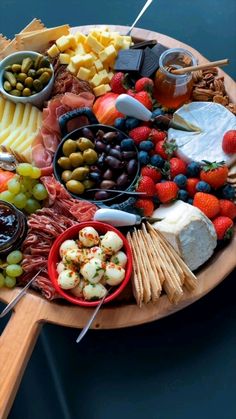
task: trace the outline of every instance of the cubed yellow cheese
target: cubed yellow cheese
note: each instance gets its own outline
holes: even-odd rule
[[[65,64],[69,64],[70,62],[70,55],[65,53],[60,53],[59,58],[59,60],[60,64],[65,65]]]
[[[69,55],[70,56],[74,56],[75,55],[75,51],[71,49],[68,49],[64,51],[64,53]]]
[[[95,74],[94,76],[90,81],[91,84],[95,87],[99,86],[101,84],[102,76],[98,75],[100,74]]]
[[[82,33],[78,31],[78,33],[77,31],[75,35],[74,35],[77,42],[78,43],[84,43],[86,40],[86,36]]]
[[[60,51],[57,46],[58,45],[54,44],[47,50],[47,54],[52,58],[56,57],[60,52]]]
[[[114,58],[115,58],[117,54],[116,50],[113,45],[109,45],[109,46],[104,49],[104,50],[99,53],[99,57],[102,62],[109,62]]]
[[[111,80],[114,74],[113,72],[109,72],[108,75],[109,80]]]
[[[98,86],[93,89],[93,91],[96,97],[100,96],[106,93],[112,89],[110,88],[109,84],[102,84]]]
[[[77,75],[77,79],[78,78],[82,80],[88,80],[90,77],[90,71],[89,69],[84,67],[80,67],[79,71]]]
[[[72,64],[77,68],[82,67],[80,66],[87,67],[91,67],[93,64],[93,57],[89,54],[82,55],[78,54],[71,58],[71,60]]]
[[[90,46],[93,52],[98,53],[103,50],[104,47],[103,46],[93,35],[89,34],[87,38],[86,44]]]
[[[74,75],[76,75],[77,71],[77,69],[73,64],[71,61],[67,67],[68,72],[69,71]]]
[[[110,81],[108,75],[108,73],[105,69],[103,70],[99,72],[98,71],[98,75],[102,78],[101,79],[100,83],[102,84],[106,83]]]
[[[93,59],[95,62],[98,58],[97,54],[92,51],[91,50],[90,54],[93,58]]]
[[[122,49],[129,49],[130,47],[130,42],[126,40],[124,40],[123,43]]]
[[[109,32],[106,31],[102,31],[104,32],[101,32],[100,39],[100,41],[103,45],[104,46],[106,47],[109,43],[111,41],[111,37]]]
[[[83,44],[82,43],[78,43],[76,48],[75,50],[76,54],[84,55],[86,52]]]
[[[89,78],[92,78],[97,72],[96,67],[93,65],[90,69],[90,73]]]
[[[113,44],[116,50],[118,50],[122,48],[123,48],[124,37],[120,36],[117,36],[115,39]]]
[[[56,42],[57,46],[61,52],[63,52],[67,49],[70,48],[70,39],[68,38],[69,37],[64,35],[58,39],[57,40]]]
[[[101,71],[103,69],[103,65],[100,59],[98,59],[94,62],[95,68],[96,66],[97,71]]]

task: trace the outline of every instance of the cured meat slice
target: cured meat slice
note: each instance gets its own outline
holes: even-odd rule
[[[38,143],[32,147],[32,158],[34,162],[35,165],[39,168],[47,167],[51,165],[52,161],[52,153],[48,150],[46,149],[42,143]]]

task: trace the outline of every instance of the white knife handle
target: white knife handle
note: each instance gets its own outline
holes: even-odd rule
[[[94,221],[97,221],[104,222],[116,227],[129,226],[138,224],[141,222],[141,218],[137,215],[129,213],[124,211],[113,209],[107,209],[104,208],[97,210],[94,216]]]
[[[152,113],[141,103],[133,97],[126,94],[121,94],[116,100],[115,105],[118,111],[122,113],[127,116],[134,117],[143,121],[148,121],[152,118]]]

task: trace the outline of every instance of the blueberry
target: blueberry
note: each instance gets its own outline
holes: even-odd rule
[[[187,167],[187,170],[186,175],[189,177],[198,177],[200,171],[200,167],[199,163],[192,161],[194,162],[189,163]]]
[[[135,128],[140,124],[140,120],[137,119],[132,117],[127,117],[125,121],[125,127],[127,131],[131,130]]]
[[[143,165],[147,165],[149,162],[150,158],[147,152],[142,150],[143,151],[141,151],[138,153],[139,155],[140,164]]]
[[[133,151],[134,149],[134,141],[132,139],[128,138],[127,139],[123,139],[120,144],[122,152],[123,151]]]
[[[187,202],[189,203],[187,204],[193,205],[193,198],[189,198]]]
[[[164,160],[160,155],[156,154],[152,156],[150,162],[152,166],[159,167],[159,168],[163,167],[164,163]]]
[[[211,187],[210,186],[207,182],[203,181],[199,181],[196,186],[196,191],[201,192],[209,193],[211,191]]]
[[[125,118],[116,118],[114,122],[114,127],[122,131],[125,130],[125,125],[126,127],[125,122],[126,122]]]
[[[177,185],[178,186],[181,188],[184,188],[186,185],[187,181],[187,177],[185,175],[181,174],[180,174],[176,176],[175,176],[173,180]]]
[[[158,116],[163,115],[163,111],[159,108],[156,108],[152,113],[152,118],[154,118]]]
[[[232,185],[227,184],[227,185],[223,187],[222,192],[222,197],[226,199],[234,199],[235,197],[235,191],[234,187],[230,186]]]
[[[152,141],[148,140],[147,141],[143,141],[139,143],[139,148],[140,150],[149,151],[153,149],[154,145]]]
[[[178,192],[178,199],[183,201],[186,202],[188,201],[188,194],[186,190],[180,189]]]

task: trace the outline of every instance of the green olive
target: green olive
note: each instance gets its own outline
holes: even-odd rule
[[[44,72],[40,75],[39,80],[43,85],[46,85],[49,81],[51,77],[51,74],[47,71]]]
[[[40,67],[50,67],[50,60],[47,58],[49,57],[43,56],[40,62]]]
[[[83,165],[84,161],[83,156],[81,152],[75,152],[70,154],[69,159],[71,163],[71,164],[73,167],[77,167]]]
[[[88,179],[87,179],[82,182],[85,188],[85,189],[89,189],[93,187],[95,184],[92,180]]]
[[[40,92],[43,88],[43,86],[39,79],[35,79],[33,82],[33,86],[36,91],[36,92]]]
[[[21,65],[19,64],[13,64],[12,67],[12,71],[18,73],[22,72],[21,71]]]
[[[89,169],[84,167],[79,167],[75,169],[74,169],[71,176],[71,179],[79,180],[80,181],[84,180],[87,175],[88,175],[89,171]]]
[[[40,66],[41,62],[43,58],[43,55],[38,55],[34,62],[34,68],[37,70]]]
[[[26,73],[29,71],[29,70],[33,65],[34,64],[32,59],[29,57],[27,57],[23,59],[21,66],[21,72]]]
[[[9,93],[14,96],[19,96],[17,97],[21,96],[21,92],[19,90],[15,89],[14,89],[9,92]]]
[[[58,160],[58,162],[59,166],[66,170],[71,169],[71,163],[69,158],[67,157],[60,157]]]
[[[80,151],[84,151],[89,148],[94,149],[95,146],[92,141],[84,137],[80,137],[82,138],[79,138],[76,142]]]
[[[26,78],[27,78],[27,74],[26,73],[22,73],[22,72],[18,74],[17,75],[17,81],[23,82],[23,84]]]
[[[50,75],[52,74],[52,70],[49,68],[40,68],[36,71],[36,75],[39,76],[40,76],[45,72],[49,73]]]
[[[71,179],[72,172],[70,170],[66,170],[62,172],[61,176],[62,180],[66,183],[67,182]]]
[[[31,88],[33,85],[33,81],[34,81],[32,77],[27,77],[24,82],[26,87],[27,87]]]
[[[65,141],[62,148],[63,154],[68,157],[70,154],[74,153],[77,149],[77,145],[75,141],[71,139],[69,139]]]
[[[16,79],[15,75],[12,73],[8,71],[4,71],[4,78],[10,83],[12,87],[15,87],[17,82]]]
[[[9,92],[13,89],[12,88],[11,84],[7,81],[5,81],[3,85],[3,86],[5,90],[5,91]]]
[[[36,70],[32,69],[31,68],[28,72],[28,77],[35,78],[36,76]]]
[[[93,164],[97,161],[98,157],[96,151],[90,148],[89,148],[87,149],[83,152],[83,154],[84,162],[91,165],[92,164]]]
[[[16,88],[17,90],[22,91],[24,90],[24,85],[22,83],[18,82],[17,81]]]
[[[66,188],[71,192],[77,194],[82,194],[84,191],[84,186],[80,181],[74,180],[69,180],[66,184]]]
[[[23,89],[22,94],[23,96],[27,97],[31,96],[31,92],[30,88],[27,88],[27,87]]]

